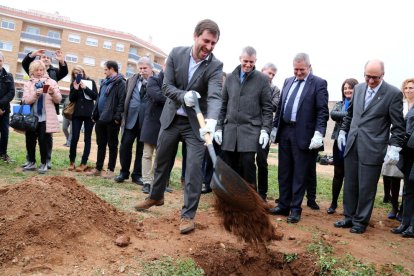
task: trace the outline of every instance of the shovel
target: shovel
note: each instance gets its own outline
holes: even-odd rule
[[[212,178],[211,185],[212,190],[219,199],[236,208],[243,210],[250,211],[256,208],[255,193],[256,193],[244,179],[229,166],[219,157],[217,157],[212,143],[212,139],[209,133],[206,133],[204,137],[208,151],[213,163],[214,171]],[[205,121],[200,109],[198,99],[194,91],[193,94],[195,104],[194,108],[196,113],[199,124],[201,128],[205,127]]]

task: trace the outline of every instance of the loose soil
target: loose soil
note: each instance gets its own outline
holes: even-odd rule
[[[316,261],[307,251],[306,246],[313,242],[321,241],[333,247],[335,256],[342,256],[348,253],[366,263],[371,263],[378,267],[385,265],[402,265],[407,269],[410,275],[414,275],[414,261],[412,257],[414,241],[391,233],[390,228],[400,225],[396,220],[387,220],[384,211],[375,209],[371,221],[366,233],[359,235],[349,233],[348,229],[338,229],[333,227],[334,222],[342,218],[342,209],[338,207],[337,214],[326,215],[327,202],[320,202],[321,211],[314,211],[304,206],[301,221],[297,224],[287,224],[284,216],[271,216],[271,222],[276,229],[285,235],[281,240],[273,240],[265,245],[261,244],[254,245],[243,242],[225,230],[221,220],[213,207],[215,198],[212,194],[202,195],[199,209],[196,218],[196,230],[186,235],[180,235],[178,229],[180,222],[180,205],[183,200],[182,191],[178,190],[165,194],[165,206],[155,207],[144,213],[135,212],[132,208],[126,212],[120,211],[96,196],[74,178],[62,176],[35,176],[15,185],[5,186],[6,179],[0,180],[0,251],[0,275],[137,275],[142,269],[144,263],[160,259],[165,255],[175,258],[192,258],[209,275],[317,275],[321,270],[315,265]],[[297,258],[289,263],[284,260],[285,254],[297,254]],[[136,192],[138,198],[144,198],[138,186]],[[122,247],[115,242],[123,239],[125,243]],[[96,157],[92,151],[91,158]]]

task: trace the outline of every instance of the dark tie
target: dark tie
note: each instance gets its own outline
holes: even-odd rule
[[[147,82],[145,79],[141,81],[141,86],[139,94],[140,92],[140,98],[143,99],[146,93],[146,88]]]
[[[292,92],[287,102],[284,113],[283,118],[283,120],[287,123],[291,121],[291,119],[293,107],[294,102],[298,92],[301,84],[304,81],[302,80],[298,80],[296,86]]]
[[[37,106],[37,112],[39,116],[42,114],[43,108],[43,96],[42,93],[38,99]]]

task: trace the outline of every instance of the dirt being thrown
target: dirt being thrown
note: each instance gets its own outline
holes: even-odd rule
[[[253,200],[256,208],[249,210],[243,210],[232,205],[216,196],[214,207],[218,215],[221,219],[225,229],[247,243],[264,243],[273,240],[282,240],[283,234],[277,232],[268,215],[267,207],[261,198],[254,190],[249,187],[249,200]]]
[[[104,237],[115,242],[117,236],[124,234],[134,234],[138,229],[126,214],[118,211],[112,206],[78,183],[74,178],[64,177],[33,177],[19,184],[5,187],[0,190],[0,263],[5,263],[20,255],[24,254],[25,250],[35,247],[46,252],[52,248],[68,248],[69,252],[73,251],[76,245],[85,245],[85,237],[92,239]]]

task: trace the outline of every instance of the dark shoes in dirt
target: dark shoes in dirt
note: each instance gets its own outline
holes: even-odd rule
[[[134,207],[136,211],[141,211],[146,210],[153,206],[160,206],[164,205],[164,199],[156,200],[152,199],[148,197],[143,201],[141,202],[134,206]]]
[[[179,229],[181,234],[185,234],[190,232],[194,230],[195,228],[195,226],[194,219],[188,218],[183,217],[182,219],[181,217],[181,221]]]

